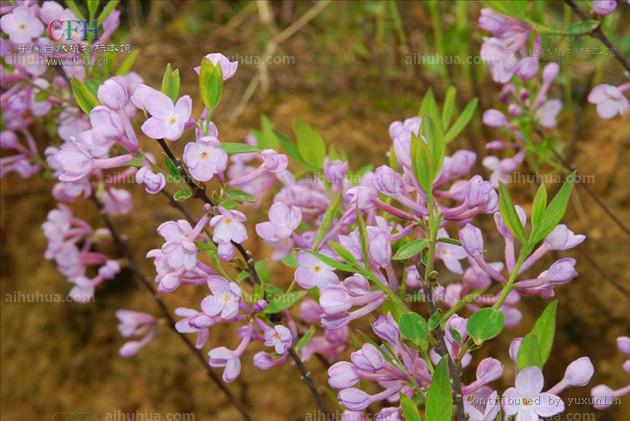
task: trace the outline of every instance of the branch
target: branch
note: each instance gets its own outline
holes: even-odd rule
[[[205,189],[196,184],[183,166],[163,139],[158,139],[158,142],[168,157],[175,163],[180,174],[195,193],[194,197],[214,207],[216,204],[207,195]],[[302,376],[303,381],[308,387],[313,397],[323,414],[329,414],[327,407],[312,378],[294,348],[290,347],[288,351],[291,357],[294,361]],[[258,285],[262,284],[261,280],[255,268],[255,263],[250,252],[247,251],[242,244],[231,241],[232,244],[238,251],[246,265],[252,285]],[[162,193],[167,196],[171,205],[179,210],[185,215],[187,219],[191,220],[192,216],[182,204],[174,200],[168,192]]]
[[[626,58],[615,46],[610,40],[603,32],[600,24],[589,34],[592,36],[597,38],[612,52],[614,56],[621,64],[626,70],[626,71],[630,73],[630,62]],[[575,14],[583,20],[589,20],[589,16],[577,6],[574,0],[564,0],[566,4],[570,7]]]
[[[209,365],[201,350],[197,349],[187,336],[177,331],[175,327],[175,321],[168,308],[160,296],[154,288],[151,282],[142,272],[137,265],[131,253],[127,244],[119,234],[108,215],[104,212],[103,205],[95,195],[89,196],[96,206],[103,221],[111,234],[120,254],[125,257],[128,263],[128,267],[145,288],[152,296],[166,320],[170,329],[176,333],[200,362],[211,379],[222,391],[231,403],[239,412],[245,420],[249,421],[252,419],[243,404],[239,401],[219,378]]]
[[[448,352],[444,335],[444,333],[439,323],[435,329],[439,342],[438,351],[437,351],[440,356],[447,355],[449,369],[452,379],[457,418],[458,421],[466,421],[467,417],[464,410],[463,401],[463,396],[461,384],[461,365],[453,360]],[[437,309],[433,301],[432,288],[427,274],[422,283],[422,287],[427,305],[431,314],[435,314]],[[419,263],[417,269],[419,273],[422,273],[422,269]]]

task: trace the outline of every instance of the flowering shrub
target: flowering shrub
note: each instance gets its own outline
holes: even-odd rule
[[[521,5],[482,9],[478,25],[493,36],[485,39],[480,53],[496,82],[503,84],[499,100],[508,110],[488,109],[483,112],[483,124],[504,130],[514,141],[492,140],[486,149],[509,152],[507,157],[487,156],[481,162],[493,172],[488,179],[472,171],[478,154],[468,150],[449,151],[448,143],[463,131],[474,116],[478,101],[473,100],[456,116],[454,87],[441,107],[430,91],[423,98],[419,115],[391,123],[389,161],[363,173],[355,173],[307,122],[295,120],[294,140],[273,129],[268,120],[243,143],[226,143],[212,119],[220,103],[223,83],[235,75],[238,63],[219,53],[208,54],[194,70],[198,73],[198,92],[180,96],[179,72],[168,66],[160,89],[144,84],[141,76],[123,67],[116,76],[97,74],[89,69],[66,67],[51,77],[42,66],[5,63],[2,78],[3,129],[1,146],[12,154],[2,158],[2,177],[13,171],[25,178],[47,170],[58,180],[51,193],[59,203],[41,226],[49,243],[44,258],[52,260],[71,285],[70,296],[78,302],[94,301],[99,285],[115,277],[126,265],[152,294],[169,326],[202,358],[210,376],[220,383],[211,367],[221,371],[223,383],[237,381],[249,350],[256,350],[251,363],[264,371],[285,364],[295,364],[322,412],[330,408],[303,364],[316,356],[328,366],[328,385],[335,391],[345,419],[363,419],[367,408],[378,402],[378,419],[433,420],[488,420],[501,419],[534,420],[562,413],[566,407],[560,394],[567,388],[588,386],[595,368],[587,356],[572,361],[559,384],[545,387],[544,366],[553,348],[557,301],[551,299],[578,275],[570,251],[586,239],[562,223],[576,175],[572,172],[552,198],[541,184],[531,205],[515,203],[504,181],[531,153],[532,135],[556,127],[562,101],[548,98],[560,70],[556,63],[547,63],[539,76],[540,26],[524,18],[526,2],[512,2]],[[161,194],[182,213],[182,219],[165,221],[155,228],[163,243],[160,248],[141,251],[156,265],[153,282],[141,272],[111,217],[132,211],[131,195],[120,183],[131,178],[150,195]],[[23,43],[51,44],[43,35],[45,26],[58,19],[80,18],[80,10],[65,9],[53,1],[2,6],[3,56],[7,57]],[[527,335],[515,339],[506,352],[517,370],[512,387],[502,391],[492,384],[504,375],[503,362],[491,356],[478,360],[474,352],[506,330],[522,323],[520,301],[534,295],[550,301]],[[152,342],[160,326],[155,316],[122,308],[116,312],[122,337],[130,340],[120,348],[120,356],[133,357]],[[587,96],[603,119],[627,114],[629,83],[616,87],[602,83]],[[255,234],[274,250],[270,258],[294,269],[294,277],[286,290],[265,271],[265,258],[246,250],[246,241]],[[171,312],[159,296],[187,288],[203,288],[207,297]],[[96,228],[74,215],[68,204],[88,198],[99,208],[103,227]],[[114,1],[97,15],[102,38],[78,43],[106,42],[120,22]],[[40,153],[32,132],[44,117],[53,124],[59,140]],[[221,323],[238,326],[237,335],[222,346],[206,349],[209,332]],[[630,391],[628,386],[615,391],[602,384],[591,391],[599,410]],[[491,255],[484,245],[495,229],[502,240],[503,256]],[[266,221],[249,227],[248,210],[268,205]],[[613,12],[616,2],[593,2],[593,12],[602,16]],[[354,338],[351,323],[368,320],[372,330]],[[159,143],[165,155],[159,159],[144,151],[151,142]],[[195,217],[185,205],[192,200],[203,201],[203,213]],[[546,268],[539,262],[553,250],[564,255]],[[120,254],[112,257],[98,250],[112,241]],[[222,384],[222,389],[247,419],[247,411]],[[621,352],[630,353],[629,338],[623,336],[617,342]],[[475,380],[467,384],[461,380],[464,369],[475,373]],[[97,17],[93,2],[88,2],[90,19]],[[194,102],[204,103],[200,114],[192,112]],[[181,158],[170,148],[183,143]],[[529,56],[528,42],[536,46]]]

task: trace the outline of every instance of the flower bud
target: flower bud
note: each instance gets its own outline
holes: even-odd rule
[[[362,346],[361,350],[351,353],[351,359],[355,366],[362,370],[369,372],[373,372],[383,367],[384,361],[383,355],[381,353],[374,345],[367,343]]]
[[[104,105],[115,110],[119,110],[125,107],[129,99],[128,94],[124,86],[112,78],[105,81],[98,89],[97,96],[99,101]]]
[[[626,336],[621,336],[617,338],[616,343],[617,341],[617,346],[620,352],[630,355],[630,337]]]
[[[345,389],[351,387],[359,381],[359,377],[357,373],[354,365],[346,361],[341,361],[332,365],[328,370],[328,375],[329,377],[328,382],[331,387],[337,389]]]
[[[550,84],[555,80],[559,73],[560,69],[558,64],[554,62],[549,62],[545,67],[543,71],[543,80],[545,84]]]
[[[591,391],[592,403],[594,408],[600,410],[605,409],[612,405],[614,402],[615,397],[613,389],[606,385],[599,385],[594,387]]]
[[[341,404],[346,408],[352,411],[358,411],[366,409],[371,403],[371,396],[365,392],[359,389],[353,388],[347,388],[340,391],[338,395],[338,398]]]
[[[393,196],[398,194],[402,188],[402,179],[400,175],[389,166],[383,165],[376,169],[373,180],[374,187],[381,193],[388,196]]]
[[[488,126],[493,127],[503,127],[508,126],[509,122],[503,113],[499,111],[494,109],[490,109],[485,111],[483,115],[483,123]]]
[[[569,364],[565,371],[564,379],[563,379],[566,384],[571,387],[581,387],[586,385],[591,379],[594,373],[594,368],[589,357],[582,357]]]
[[[261,156],[263,160],[265,170],[276,173],[286,170],[288,163],[288,159],[286,155],[277,153],[277,152],[271,149],[266,149],[261,152]]]
[[[322,290],[320,297],[320,305],[326,314],[331,315],[336,315],[344,313],[352,307],[349,294],[344,286],[340,284],[328,285]]]

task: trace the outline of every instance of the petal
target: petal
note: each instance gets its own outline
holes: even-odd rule
[[[561,398],[555,395],[548,393],[541,393],[535,401],[534,405],[533,405],[535,413],[542,417],[549,417],[560,413],[564,411],[565,407],[564,403]]]
[[[527,408],[521,408],[518,413],[515,421],[537,421],[540,419],[531,407]]]
[[[597,111],[600,116],[604,119],[613,119],[619,110],[618,102],[610,100],[606,100],[601,102],[597,105]]]
[[[146,101],[147,109],[151,115],[160,119],[166,119],[172,115],[174,111],[174,106],[172,100],[167,96],[161,92],[154,90],[147,94]]]
[[[503,395],[502,400],[502,405],[506,415],[514,415],[518,412],[521,407],[522,400],[521,396],[514,386],[506,390]]]
[[[515,383],[516,388],[520,394],[524,397],[534,398],[538,396],[542,390],[544,385],[544,378],[541,369],[535,366],[532,366],[524,369],[518,373]]]
[[[141,127],[142,132],[149,137],[155,139],[159,139],[163,138],[165,133],[167,129],[167,125],[165,124],[163,120],[160,120],[154,117],[149,118]]]
[[[218,297],[214,295],[210,295],[203,299],[201,303],[201,308],[202,312],[209,316],[215,316],[219,314],[223,310],[224,304]]]
[[[189,120],[192,110],[192,102],[191,97],[187,95],[180,98],[175,105],[174,112],[180,122],[184,123]]]

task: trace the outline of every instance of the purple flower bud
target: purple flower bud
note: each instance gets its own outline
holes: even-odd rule
[[[544,67],[543,74],[543,80],[545,84],[550,84],[555,80],[559,73],[560,69],[558,64],[554,62],[550,62]]]
[[[602,410],[607,408],[613,404],[615,399],[615,393],[613,389],[606,385],[599,385],[594,387],[591,391],[592,403],[595,409]]]
[[[224,370],[222,378],[227,383],[233,382],[239,376],[241,369],[241,364],[239,356],[233,351],[225,347],[218,347],[209,351],[208,355],[209,359],[209,365],[212,367],[224,367]]]
[[[348,170],[348,162],[337,160],[330,161],[327,157],[324,162],[323,168],[325,177],[330,183],[335,184],[342,184]]]
[[[552,232],[545,238],[545,243],[547,243],[552,250],[566,250],[575,247],[580,244],[587,238],[583,235],[575,235],[565,224],[561,224],[556,226]]]
[[[390,313],[388,313],[387,316],[381,316],[374,322],[373,326],[373,330],[376,335],[380,338],[388,342],[393,343],[399,343],[400,334],[398,326]]]
[[[625,354],[630,355],[630,337],[626,336],[619,336],[616,341],[619,351]]]
[[[253,365],[258,368],[262,370],[267,370],[275,366],[274,361],[272,355],[266,352],[261,351],[255,354],[253,358]]]
[[[512,360],[516,362],[521,343],[522,343],[523,338],[522,337],[518,337],[513,340],[512,341],[509,348],[509,355]]]
[[[204,56],[215,66],[219,65],[221,68],[223,79],[224,81],[229,79],[233,77],[238,67],[238,60],[230,61],[228,57],[220,53],[211,53]],[[200,70],[199,66],[194,68],[194,69],[198,74]]]
[[[340,391],[338,395],[338,398],[341,404],[346,408],[352,411],[358,411],[366,409],[371,403],[371,396],[365,392],[359,389],[355,388],[347,388]]]
[[[97,95],[100,103],[114,110],[119,110],[125,107],[129,99],[128,93],[124,86],[123,86],[114,79],[110,78],[103,83],[98,89]]]
[[[537,58],[533,56],[527,56],[522,59],[518,64],[515,71],[516,76],[523,80],[529,80],[533,78],[536,74],[539,67],[539,63]]]
[[[353,364],[345,361],[341,361],[332,365],[328,370],[328,375],[329,377],[328,382],[331,387],[335,389],[345,389],[354,385],[359,381],[359,377]]]
[[[94,136],[102,138],[115,138],[120,137],[124,133],[122,120],[118,115],[108,108],[103,106],[96,106],[90,113],[90,123],[92,124]]]
[[[462,245],[466,251],[470,256],[482,256],[484,243],[482,234],[480,229],[471,224],[466,224],[459,232],[459,238]]]
[[[616,8],[617,4],[617,0],[593,0],[592,7],[592,12],[601,16],[606,16],[612,13]]]
[[[486,384],[500,378],[503,372],[503,364],[499,360],[492,358],[488,357],[483,359],[479,364],[476,371],[477,381]]]
[[[369,283],[366,278],[358,274],[354,275],[346,278],[343,283],[351,297],[359,297],[371,292],[371,288]]]
[[[624,362],[622,366],[625,372],[630,373],[630,359]]]
[[[142,167],[136,172],[135,177],[136,183],[145,185],[145,191],[150,194],[156,194],[160,192],[166,185],[166,180],[164,174],[160,173],[154,173],[148,165]]]
[[[388,196],[393,196],[399,194],[402,188],[402,178],[398,173],[388,166],[382,165],[375,170],[373,181],[374,187],[381,193]]]
[[[548,270],[546,276],[549,281],[559,283],[564,283],[568,282],[576,276],[577,276],[577,272],[575,271],[575,267],[576,261],[572,258],[563,258],[553,263],[551,267]]]
[[[380,267],[384,267],[389,265],[391,261],[391,247],[390,234],[382,229],[371,226],[367,228],[369,240],[368,249],[368,256],[371,261]]]
[[[353,352],[351,355],[351,360],[354,365],[360,369],[369,372],[373,372],[383,367],[384,363],[384,358],[380,351],[372,344],[367,343],[362,346],[361,350]]]
[[[594,368],[589,357],[582,357],[569,364],[565,371],[564,378],[564,382],[571,387],[582,387],[589,383],[594,373]]]
[[[348,292],[344,286],[340,284],[333,284],[325,286],[323,289],[320,296],[320,305],[326,314],[331,315],[336,315],[344,313],[349,310],[352,306]]]
[[[264,299],[260,299],[255,303],[253,307],[253,311],[257,313],[260,312],[261,312],[267,307],[268,303]]]
[[[499,111],[494,109],[490,109],[485,111],[483,115],[483,123],[488,126],[493,127],[504,127],[510,125],[507,119],[503,113]]]

